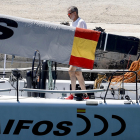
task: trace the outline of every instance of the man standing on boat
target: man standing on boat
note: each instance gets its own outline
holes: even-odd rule
[[[81,68],[79,67],[74,66],[70,65],[69,70],[69,75],[71,80],[71,84],[72,90],[75,90],[76,86],[76,79],[77,77],[80,86],[82,90],[86,90],[85,85],[84,79],[82,73]],[[74,6],[70,6],[72,7],[69,7],[67,13],[68,11],[68,16],[72,21],[72,22],[71,26],[80,28],[84,28],[87,29],[87,25],[86,25],[85,21],[78,16],[78,8]],[[65,99],[72,100],[74,96],[74,95],[75,94],[71,94],[70,96]],[[89,97],[86,97],[86,99],[89,99]],[[86,94],[87,96],[87,93]]]

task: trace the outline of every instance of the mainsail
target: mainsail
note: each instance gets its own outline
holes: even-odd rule
[[[0,15],[0,53],[14,55],[23,57],[32,58],[35,50],[39,50],[41,57],[42,60],[49,60],[64,64],[69,64],[80,67],[92,69],[93,67],[95,56],[95,52],[98,40],[100,36],[100,32],[86,29],[82,29],[68,26],[54,24],[52,23],[41,21],[27,19],[15,17],[10,16]]]

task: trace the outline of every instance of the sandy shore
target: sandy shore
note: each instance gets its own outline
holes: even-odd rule
[[[80,17],[84,19],[87,23],[89,29],[94,29],[95,27],[99,27],[99,26],[103,28],[108,32],[118,34],[140,37],[140,22],[139,18],[140,14],[140,1],[138,0],[85,0],[87,1],[81,0],[73,0],[69,1],[63,0],[0,0],[0,13],[5,15],[9,15],[38,20],[47,21],[58,23],[65,21],[70,21],[68,17],[67,16],[67,8],[72,5],[74,5],[78,7]]]

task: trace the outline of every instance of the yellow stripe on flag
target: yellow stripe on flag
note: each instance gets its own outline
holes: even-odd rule
[[[95,54],[97,43],[96,41],[85,39],[77,37],[74,37],[73,45],[71,55],[78,57],[86,58],[87,59],[94,60],[95,58]]]

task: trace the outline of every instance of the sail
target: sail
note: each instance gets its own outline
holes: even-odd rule
[[[93,67],[95,56],[95,52],[98,40],[100,36],[100,32],[95,31],[86,29],[81,29],[73,27],[63,25],[59,25],[47,22],[27,19],[16,17],[10,16],[0,15],[0,53],[14,55],[28,58],[32,58],[35,50],[39,50],[41,57],[42,60],[49,60],[64,64],[68,64],[81,67],[86,68],[92,69]]]
[[[140,43],[140,39],[136,37],[128,36],[122,36],[113,34],[109,34],[104,32],[104,33],[101,34],[99,39],[98,42],[96,49],[108,51],[112,52],[125,53],[123,54],[137,55],[138,49]]]

